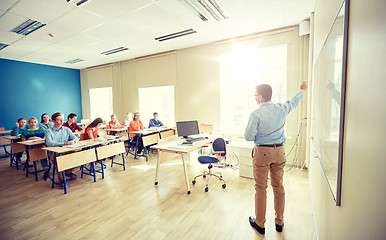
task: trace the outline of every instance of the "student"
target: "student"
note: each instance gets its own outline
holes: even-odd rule
[[[130,122],[129,128],[129,132],[143,130],[144,128],[144,127],[139,117],[140,117],[138,112],[136,112],[135,114],[134,112],[134,117],[133,121]],[[134,133],[130,133],[130,137],[132,142],[137,142],[138,140],[138,147],[137,152],[139,155],[142,151],[143,147],[142,137],[139,135]]]
[[[255,218],[251,216],[249,219],[249,224],[261,234],[265,234],[266,194],[268,175],[269,172],[274,195],[275,223],[276,231],[281,232],[284,225],[284,220],[285,194],[283,183],[284,167],[286,163],[286,158],[283,144],[286,140],[284,133],[284,128],[287,116],[299,103],[302,100],[307,89],[307,83],[303,82],[300,86],[300,90],[291,100],[284,103],[275,104],[271,102],[272,90],[271,86],[266,84],[258,85],[256,88],[255,100],[261,106],[250,114],[249,122],[245,130],[245,139],[248,141],[254,141],[255,145],[252,152],[253,164],[253,170],[255,182]]]
[[[126,127],[127,127],[131,124],[130,123],[133,119],[133,114],[130,112],[126,114],[126,119],[124,121]]]
[[[46,145],[49,147],[54,146],[58,146],[71,145],[77,142],[78,140],[69,128],[61,126],[63,125],[63,118],[61,114],[62,113],[57,112],[52,115],[52,120],[54,125],[47,130],[46,133]],[[77,178],[77,176],[73,173],[71,172],[75,169],[73,168],[65,171],[65,175],[69,177],[73,180]],[[62,175],[57,172],[58,174],[59,181],[63,181],[62,176]]]
[[[16,121],[15,126],[12,130],[12,134],[13,136],[17,136],[23,132],[24,131],[28,129],[30,127],[27,124],[27,122],[25,118],[19,118],[17,122]]]
[[[63,124],[64,127],[66,127],[70,128],[72,132],[78,131],[82,131],[83,129],[79,126],[78,126],[76,122],[77,118],[77,115],[74,113],[70,113],[68,116],[68,121]]]
[[[41,116],[41,123],[39,123],[39,128],[45,129],[44,130],[46,133],[48,129],[54,126],[54,125],[51,120],[48,114],[47,113],[43,113]]]
[[[111,120],[108,125],[108,126],[110,129],[114,129],[121,128],[122,127],[118,120],[117,121],[117,116],[114,114],[111,115]]]
[[[93,122],[89,124],[85,130],[85,139],[93,139],[98,138],[98,128],[103,122],[104,121],[100,118],[96,118]]]
[[[159,127],[163,126],[163,123],[159,120],[158,119],[159,114],[156,112],[154,112],[153,117],[153,119],[150,119],[149,124],[149,128],[152,127]]]
[[[38,128],[36,127],[38,123],[37,119],[35,117],[31,117],[28,121],[29,127],[27,130],[22,132],[21,135],[22,141],[38,139],[45,139],[45,132],[42,128]],[[40,161],[42,168],[48,168],[48,164],[47,159],[42,159]]]

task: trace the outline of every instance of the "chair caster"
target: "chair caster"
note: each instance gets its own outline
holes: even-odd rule
[[[196,182],[194,179],[192,182],[193,186]]]
[[[158,182],[153,183],[156,185],[158,185]]]
[[[187,194],[189,195],[191,192],[192,191],[188,191]]]
[[[226,184],[224,184],[223,183],[222,188],[226,188]]]
[[[208,192],[209,190],[207,186],[205,189],[205,192]]]
[[[206,178],[206,175],[203,175],[203,178]]]

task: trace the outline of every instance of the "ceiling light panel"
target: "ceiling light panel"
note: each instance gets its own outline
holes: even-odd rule
[[[19,25],[10,31],[18,34],[25,35],[25,36],[45,26],[46,24],[40,22],[35,20],[29,19],[27,19]]]
[[[0,50],[4,49],[6,47],[10,45],[4,43],[0,43]]]
[[[72,10],[76,9],[76,7],[67,3],[65,0],[32,0],[34,1],[28,0],[23,0],[14,6],[10,11],[11,12],[19,15],[28,17],[41,22],[48,23],[67,13]],[[44,11],[41,10],[44,9]]]

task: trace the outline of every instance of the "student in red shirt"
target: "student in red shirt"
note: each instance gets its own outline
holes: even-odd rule
[[[68,121],[63,124],[63,126],[70,128],[72,132],[78,131],[82,131],[83,129],[77,125],[76,121],[77,119],[77,115],[74,113],[70,113],[68,116]]]
[[[104,121],[100,118],[96,118],[93,122],[89,124],[85,130],[85,136],[86,140],[89,139],[93,139],[98,138],[98,128],[103,122]]]
[[[139,117],[139,113],[137,111],[135,114],[134,112],[134,117],[133,121],[130,122],[129,128],[129,132],[141,130],[145,129]],[[137,142],[138,140],[138,146],[137,153],[140,154],[143,149],[143,144],[142,139],[140,135],[134,133],[130,133],[130,137],[132,142]]]
[[[106,127],[106,129],[115,129],[120,128],[122,127],[118,120],[117,121],[117,116],[114,114],[111,115],[111,120]],[[109,131],[107,132],[111,135],[115,135],[115,132],[111,132]]]

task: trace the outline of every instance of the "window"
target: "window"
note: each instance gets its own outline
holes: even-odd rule
[[[164,125],[169,126],[175,126],[175,116],[174,93],[174,86],[164,86],[160,87],[139,88],[139,107],[140,117],[143,124],[147,127],[151,118],[153,118],[153,113],[158,111],[159,115],[159,119]]]
[[[91,120],[92,121],[96,118],[100,117],[104,120],[109,121],[110,117],[113,112],[112,87],[108,87],[104,88],[97,88],[89,89],[90,102],[90,106]]]
[[[220,90],[221,131],[226,133],[243,135],[249,118],[250,113],[258,107],[254,97],[255,91],[255,87],[260,84],[270,84],[273,90],[272,102],[276,103],[286,101],[286,85],[287,63],[287,45],[277,45],[277,46],[262,48],[246,49],[220,55]]]

